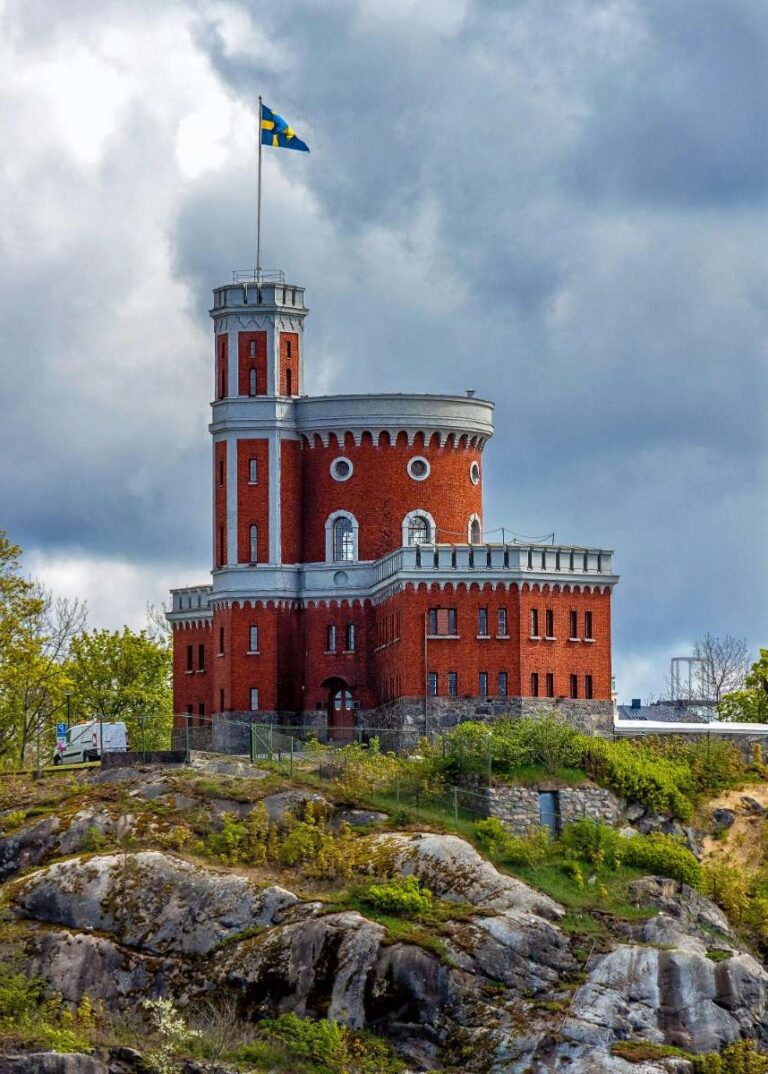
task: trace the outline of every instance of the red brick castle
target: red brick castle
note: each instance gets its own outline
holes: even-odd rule
[[[277,278],[236,281],[214,290],[215,392],[210,429],[213,441],[213,567],[211,584],[175,590],[169,618],[174,632],[174,694],[177,726],[214,726],[226,719],[326,726],[338,736],[352,725],[442,724],[466,717],[556,708],[595,726],[611,723],[611,591],[616,582],[609,550],[548,544],[486,543],[483,532],[483,450],[493,431],[493,403],[465,396],[394,394],[303,396],[304,289]]]

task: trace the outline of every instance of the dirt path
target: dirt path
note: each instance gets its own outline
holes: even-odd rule
[[[724,838],[718,839],[708,835],[703,841],[703,862],[726,858],[750,871],[756,870],[763,864],[766,848],[766,825],[768,817],[745,813],[741,799],[745,797],[753,798],[768,810],[768,783],[749,784],[738,790],[727,791],[707,804],[707,812],[710,816],[715,809],[722,808],[733,810],[736,815],[735,823],[726,831]]]

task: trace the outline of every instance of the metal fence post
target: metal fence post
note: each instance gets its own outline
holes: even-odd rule
[[[453,806],[454,820],[458,822],[458,789],[455,785],[453,788]]]
[[[292,736],[290,738],[290,774],[293,778],[294,770],[294,740]]]
[[[189,714],[185,714],[185,741],[186,759],[186,763],[189,763],[190,759],[190,723]]]
[[[270,723],[269,726],[269,757],[271,761],[273,754],[273,737],[274,725]]]
[[[488,734],[488,747],[487,768],[488,786],[492,788],[492,767],[493,757],[492,738],[492,734]]]

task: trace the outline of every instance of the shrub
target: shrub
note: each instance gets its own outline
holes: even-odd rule
[[[517,837],[509,832],[499,818],[490,817],[476,822],[473,827],[475,836],[482,847],[491,854],[503,858],[506,863],[529,866],[541,864],[551,854],[552,845],[547,828],[535,828],[530,834],[524,837]]]
[[[703,868],[703,889],[705,894],[716,902],[725,912],[733,923],[738,924],[742,922],[750,904],[750,879],[743,869],[731,864],[727,861],[715,861],[706,864]]]
[[[92,826],[87,829],[84,835],[82,842],[82,851],[90,853],[97,853],[106,849],[110,846],[111,842],[110,838],[96,826]]]
[[[395,877],[382,883],[369,884],[361,893],[361,899],[373,908],[381,913],[405,916],[417,916],[429,913],[432,908],[433,894],[413,875]]]
[[[605,739],[591,738],[587,740],[586,756],[588,769],[597,781],[613,790],[619,797],[640,803],[654,813],[669,813],[681,819],[688,819],[692,812],[693,783],[689,767],[626,741],[613,742]]]
[[[629,838],[619,837],[621,859],[628,865],[637,867],[657,875],[668,877],[687,884],[696,889],[700,889],[703,883],[702,868],[694,855],[685,847],[671,837],[660,833],[654,833],[647,836],[637,836]]]
[[[601,823],[587,819],[583,819],[565,827],[560,838],[561,845],[568,856],[585,861],[593,865],[606,865],[612,869],[621,863],[621,846],[624,841],[615,829]]]
[[[286,1049],[294,1063],[309,1062],[318,1074],[396,1074],[404,1069],[404,1064],[392,1055],[386,1044],[370,1033],[353,1031],[335,1022],[304,1019],[292,1014],[284,1014],[274,1019],[267,1019],[260,1023],[259,1031],[266,1041],[279,1043]],[[259,1062],[265,1054],[259,1045],[250,1045],[241,1049],[236,1058],[245,1062]]]
[[[147,1056],[159,1074],[172,1074],[176,1069],[176,1057],[194,1040],[200,1036],[199,1031],[190,1029],[171,999],[158,998],[153,1000],[145,1000],[143,1006],[148,1011],[155,1034],[155,1044]]]
[[[690,741],[674,736],[661,739],[652,738],[646,741],[644,748],[654,755],[689,767],[694,796],[714,796],[727,789],[742,785],[749,769],[739,749],[731,743],[721,739],[699,739]]]

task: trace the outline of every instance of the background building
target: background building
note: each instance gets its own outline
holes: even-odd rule
[[[450,722],[462,717],[557,707],[593,725],[611,725],[611,630],[612,552],[601,549],[551,545],[489,544],[483,538],[483,451],[493,432],[493,403],[465,396],[389,394],[310,397],[303,395],[304,288],[276,279],[238,279],[214,291],[215,399],[212,405],[213,548],[212,584],[173,590],[174,684],[177,724],[209,725],[224,717],[327,725],[339,737],[355,723]]]

